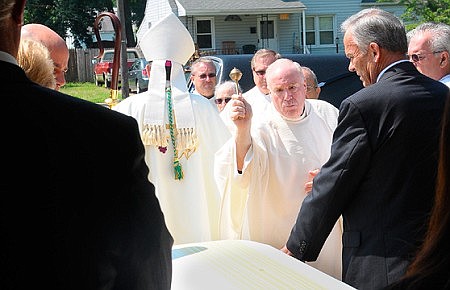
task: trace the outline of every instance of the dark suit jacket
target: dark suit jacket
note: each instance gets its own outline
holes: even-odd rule
[[[343,240],[343,281],[359,289],[378,289],[399,278],[403,273],[424,234],[425,222],[433,201],[437,168],[438,142],[443,109],[448,90],[446,86],[419,73],[411,62],[402,62],[388,69],[377,83],[361,90],[344,100],[340,108],[339,123],[333,137],[331,157],[314,180],[313,190],[304,200],[298,217],[287,244],[288,249],[299,259],[309,261],[316,259],[328,235],[339,216],[343,216],[344,227]]]
[[[0,261],[1,265],[0,289],[169,289],[171,281],[171,248],[173,240],[167,229],[153,186],[147,179],[148,170],[144,160],[144,151],[135,120],[129,117],[92,103],[75,98],[38,86],[27,79],[23,71],[17,66],[0,61],[0,78],[2,85],[1,119],[2,129],[1,152],[2,156],[1,201]]]

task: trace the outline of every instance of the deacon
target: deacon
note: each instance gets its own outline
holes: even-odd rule
[[[169,230],[174,238],[176,244],[198,242],[214,240],[218,238],[218,222],[220,198],[213,174],[214,155],[229,137],[229,132],[217,113],[217,110],[209,100],[201,96],[188,93],[187,85],[182,65],[186,63],[194,52],[194,43],[188,31],[174,14],[170,13],[150,28],[142,38],[139,44],[146,59],[152,62],[152,69],[149,80],[149,88],[146,92],[129,97],[118,104],[113,109],[134,117],[138,121],[142,139],[145,146],[145,158],[150,171],[148,177],[155,187]]]

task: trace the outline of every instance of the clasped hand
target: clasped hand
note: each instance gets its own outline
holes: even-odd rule
[[[251,120],[252,114],[252,112],[250,104],[243,98],[242,94],[234,94],[232,95],[232,99],[230,102],[230,116],[231,120],[235,122],[241,120]]]

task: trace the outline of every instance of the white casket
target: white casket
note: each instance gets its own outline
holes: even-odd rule
[[[172,280],[172,290],[204,290],[265,289],[309,289],[355,289],[350,286],[288,255],[273,247],[268,245],[246,240],[224,240],[208,242],[176,245],[172,250],[173,273]]]

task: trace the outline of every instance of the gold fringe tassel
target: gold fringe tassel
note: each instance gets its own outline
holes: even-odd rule
[[[168,141],[166,136],[165,129],[163,125],[155,125],[145,124],[143,129],[142,136],[141,135],[142,139],[144,145],[148,145],[156,147],[167,147],[168,145]]]

